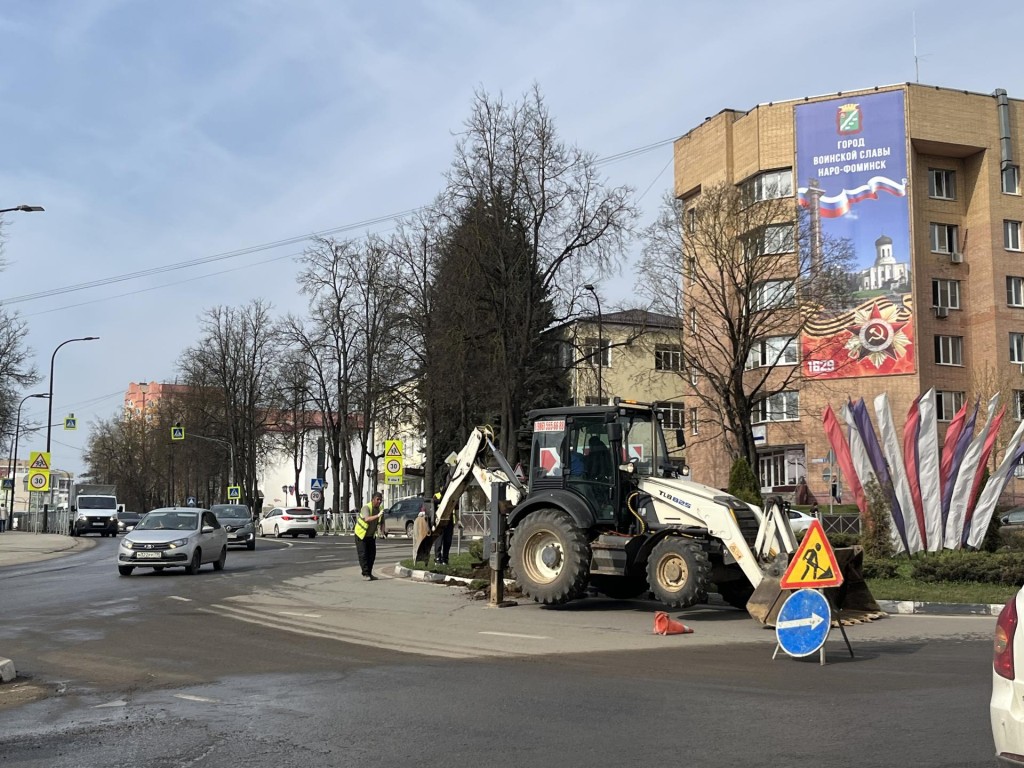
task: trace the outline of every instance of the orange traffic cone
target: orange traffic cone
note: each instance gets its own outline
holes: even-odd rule
[[[657,612],[655,616],[654,625],[654,633],[662,635],[688,634],[693,632],[693,630],[680,622],[671,619],[666,612]]]

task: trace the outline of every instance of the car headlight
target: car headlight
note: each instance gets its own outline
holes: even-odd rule
[[[124,539],[121,543],[122,547],[129,550],[133,549],[134,544],[131,540]]]
[[[175,540],[169,543],[169,548],[178,548],[187,546],[189,543],[189,538],[183,538],[181,539]]]

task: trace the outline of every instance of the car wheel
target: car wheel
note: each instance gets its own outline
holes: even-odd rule
[[[132,566],[118,566],[118,571],[121,576],[129,576],[133,573],[134,569]]]
[[[215,571],[222,571],[224,568],[226,560],[227,548],[228,547],[224,546],[221,551],[219,558],[215,562],[214,560],[213,566]]]
[[[255,539],[251,539],[253,540],[248,541],[246,546],[247,550],[251,551],[255,551],[256,545]]]
[[[281,538],[281,533],[278,525],[274,525],[274,534],[275,538]]]
[[[195,575],[199,572],[202,562],[201,550],[197,547],[194,551],[190,562],[186,567],[186,573],[190,575]]]
[[[408,537],[411,538],[413,537],[414,525],[413,521],[408,521],[405,526],[405,532]]]
[[[259,527],[259,534],[261,537],[265,537],[266,533],[262,525],[262,523]]]

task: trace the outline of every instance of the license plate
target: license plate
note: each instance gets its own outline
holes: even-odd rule
[[[93,521],[91,524],[94,526],[101,527],[105,527],[106,523],[102,521]]]
[[[160,552],[138,552],[135,556],[139,559],[161,559],[162,556]]]
[[[227,538],[229,539],[227,540],[236,540],[240,537],[236,534],[229,534]]]

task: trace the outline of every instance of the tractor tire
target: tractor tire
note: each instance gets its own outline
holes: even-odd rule
[[[643,575],[623,577],[602,575],[603,576],[591,575],[590,584],[599,592],[607,597],[615,599],[633,599],[651,591]]]
[[[523,592],[537,602],[547,605],[560,605],[583,596],[589,579],[590,553],[585,532],[579,529],[567,514],[558,509],[540,509],[527,516],[516,528],[512,537],[510,559],[519,585]]]
[[[706,554],[697,542],[680,536],[669,536],[659,542],[652,550],[647,565],[648,584],[657,600],[672,608],[686,608],[698,603],[706,602],[710,565]]]
[[[745,610],[748,602],[753,594],[754,590],[753,586],[744,579],[721,583],[717,585],[718,592],[722,599],[731,606],[741,610]]]

